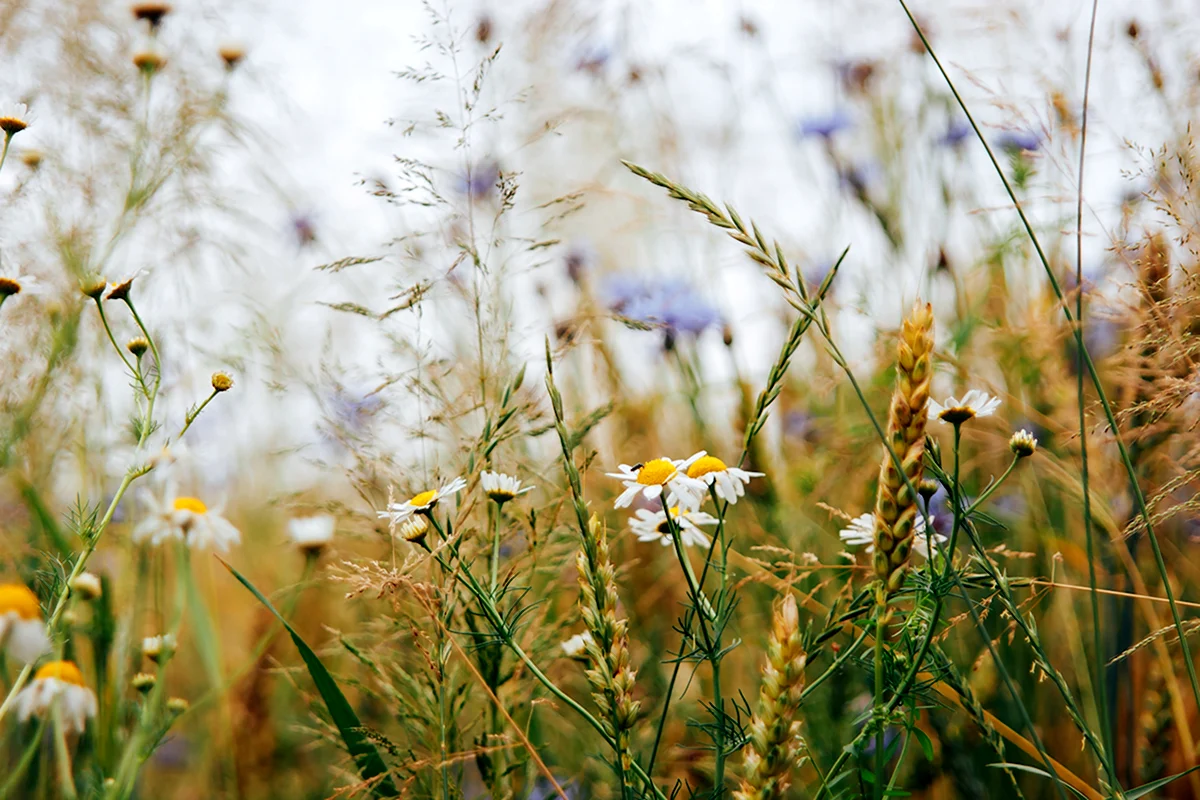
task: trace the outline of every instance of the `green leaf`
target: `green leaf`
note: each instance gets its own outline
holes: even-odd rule
[[[376,796],[398,796],[397,791],[388,776],[388,770],[375,746],[364,733],[364,727],[335,681],[312,650],[273,606],[264,595],[233,567],[218,557],[221,562],[239,582],[243,585],[275,616],[288,632],[297,648],[319,693],[350,754],[354,759],[363,780],[373,783],[373,791]]]
[[[1152,792],[1166,786],[1172,782],[1200,769],[1200,764],[1182,772],[1169,777],[1163,778],[1125,792],[1125,797],[1129,800],[1135,800],[1148,795]]]
[[[994,763],[987,766],[995,768],[1014,770],[1025,772],[1041,776],[1051,780],[1057,780],[1058,783],[1071,791],[1076,795],[1087,800],[1087,796],[1074,787],[1069,784],[1064,782],[1042,769],[1026,765],[1011,763]]]
[[[933,745],[929,736],[923,730],[914,727],[910,729],[912,734],[916,737],[925,756],[928,761],[933,761],[934,757],[934,752]]]

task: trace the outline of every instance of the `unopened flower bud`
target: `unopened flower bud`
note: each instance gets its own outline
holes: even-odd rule
[[[181,715],[189,710],[190,704],[186,699],[178,697],[170,697],[166,703],[166,707],[170,713],[176,716]]]
[[[107,282],[100,278],[88,278],[81,285],[81,292],[86,296],[97,301],[101,299],[107,288]]]
[[[164,68],[167,62],[166,57],[160,53],[151,50],[136,53],[133,57],[133,63],[140,71],[148,77],[152,76],[157,72]]]
[[[140,693],[147,694],[154,688],[157,680],[155,675],[147,673],[136,673],[131,680],[131,684],[134,689]]]
[[[149,343],[147,339],[141,336],[132,338],[128,341],[126,347],[134,356],[139,358],[149,349]]]
[[[214,372],[211,379],[212,388],[217,392],[224,392],[230,389],[233,385],[233,379],[227,373],[221,372]]]
[[[163,19],[172,9],[170,4],[163,2],[154,2],[148,1],[135,3],[131,8],[132,13],[136,19],[148,22],[152,30],[157,28],[161,23]]]
[[[86,601],[91,601],[100,597],[102,593],[102,584],[100,578],[93,573],[87,572],[83,572],[74,578],[71,583],[71,590]]]

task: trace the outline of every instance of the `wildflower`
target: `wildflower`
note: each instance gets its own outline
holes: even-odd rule
[[[35,594],[22,584],[0,584],[0,644],[10,656],[23,663],[31,663],[50,648],[39,602]]]
[[[288,533],[292,543],[307,554],[317,554],[332,541],[337,521],[331,515],[315,515],[311,516],[291,518],[288,522]]]
[[[938,142],[943,146],[952,148],[956,148],[960,145],[969,137],[973,134],[973,128],[965,121],[961,121],[952,122],[948,127],[945,133],[939,138]]]
[[[139,672],[132,677],[130,686],[140,693],[147,694],[154,688],[157,680],[155,675],[148,673],[143,673]]]
[[[845,111],[839,110],[825,116],[817,115],[803,118],[797,123],[796,128],[797,135],[801,138],[819,137],[828,140],[832,138],[835,134],[852,126],[853,122],[849,115]]]
[[[154,29],[160,25],[163,19],[172,9],[170,4],[163,2],[157,2],[147,1],[132,4],[131,11],[135,19],[148,22],[151,28]]]
[[[145,76],[150,77],[165,67],[167,60],[165,56],[154,50],[140,51],[133,56],[133,63]]]
[[[499,165],[493,161],[489,161],[478,166],[458,178],[457,185],[457,190],[470,199],[476,201],[485,199],[492,194],[500,180],[501,176]]]
[[[707,512],[683,510],[674,506],[671,510],[671,518],[679,530],[681,542],[685,545],[708,546],[709,540],[698,526],[710,526],[718,524],[718,520]],[[639,509],[629,524],[639,541],[645,542],[660,541],[662,545],[669,546],[673,543],[666,514],[663,510],[655,511]]]
[[[996,139],[995,144],[1001,149],[1011,153],[1017,153],[1037,151],[1041,144],[1041,138],[1033,131],[1005,131]]]
[[[212,374],[211,379],[211,384],[214,391],[218,393],[228,391],[233,385],[233,379],[227,373],[218,371]]]
[[[102,297],[108,286],[107,282],[102,278],[96,277],[88,278],[81,282],[80,287],[81,292],[86,296],[94,300],[99,301]]]
[[[928,417],[955,425],[960,425],[976,417],[984,417],[993,414],[1000,404],[1000,400],[991,396],[980,390],[970,390],[959,400],[953,397],[947,398],[944,404],[932,399],[929,400]]]
[[[708,454],[704,451],[700,451],[687,460],[687,477],[700,480],[708,486],[715,487],[716,496],[730,503],[736,503],[739,497],[744,496],[745,488],[752,477],[764,477],[764,473],[746,471],[736,467],[729,467],[721,460]]]
[[[188,711],[190,707],[190,703],[185,699],[177,697],[172,697],[167,700],[166,706],[167,710],[177,717]]]
[[[28,107],[23,103],[0,103],[0,131],[3,131],[7,138],[26,129],[31,119]]]
[[[149,341],[144,337],[139,336],[131,339],[127,342],[126,347],[135,357],[140,358],[149,348]]]
[[[244,48],[236,45],[226,45],[219,48],[218,53],[224,64],[227,71],[233,71],[241,62],[245,57],[246,52]]]
[[[620,473],[607,473],[607,476],[622,480],[626,490],[614,501],[614,507],[618,509],[628,507],[640,492],[648,501],[661,498],[665,486],[668,491],[667,502],[672,505],[678,504],[690,510],[699,507],[706,486],[702,481],[688,477],[682,470],[687,468],[686,462],[658,458],[647,462],[631,466],[624,464],[619,465]]]
[[[393,523],[400,523],[416,514],[428,516],[440,500],[447,496],[457,493],[468,484],[462,477],[457,477],[440,488],[422,491],[403,503],[389,503],[386,511],[377,512],[380,518],[390,518]]]
[[[162,664],[169,660],[177,648],[177,640],[173,634],[164,634],[143,638],[142,645],[142,655],[156,664]]]
[[[240,534],[236,527],[222,516],[219,508],[209,509],[203,501],[198,498],[189,496],[171,496],[169,491],[167,496],[160,499],[148,494],[143,497],[149,515],[133,529],[132,538],[135,543],[148,542],[155,547],[170,538],[185,541],[190,549],[213,549],[223,553],[228,551],[231,546],[240,543]]]
[[[32,149],[23,149],[19,156],[22,163],[31,170],[36,170],[40,165],[43,159],[43,155],[40,150]]]
[[[593,642],[592,634],[588,631],[583,632],[572,636],[560,645],[565,655],[572,658],[577,658],[582,656],[586,652],[587,646]]]
[[[1019,458],[1024,458],[1033,455],[1036,451],[1038,441],[1030,431],[1023,429],[1013,434],[1009,442],[1009,449]]]
[[[409,517],[399,524],[399,532],[402,538],[408,541],[416,543],[423,541],[430,527],[428,520],[424,515],[418,514]]]
[[[681,334],[696,336],[721,321],[721,313],[705,300],[691,287],[685,284],[673,282],[664,282],[660,284],[644,284],[641,293],[625,304],[622,314],[632,320],[662,328],[670,343]]]
[[[85,600],[90,601],[99,598],[102,593],[102,584],[100,578],[92,572],[81,572],[71,583],[71,588],[73,592],[77,594]]]
[[[0,276],[0,297],[7,297],[19,294],[22,290],[21,281],[17,278],[5,276]]]
[[[127,300],[134,280],[141,275],[141,270],[135,272],[119,282],[111,284],[105,298],[109,300]]]
[[[853,519],[850,524],[839,532],[839,539],[848,547],[868,545],[865,552],[874,554],[875,514],[867,513]],[[925,520],[923,516],[917,516],[913,525],[914,534],[912,550],[923,558],[929,559],[929,541],[932,537],[935,552],[948,538],[935,530],[931,538],[925,535]]]
[[[63,717],[63,724],[81,734],[85,728],[87,718],[96,716],[97,710],[97,699],[95,693],[86,685],[82,673],[73,661],[53,661],[44,665],[37,670],[31,683],[15,697],[15,708],[22,723],[32,716],[44,716],[58,701]]]
[[[501,506],[519,495],[531,491],[533,487],[521,488],[521,482],[516,478],[506,474],[489,471],[483,471],[480,477],[482,489],[488,497]]]

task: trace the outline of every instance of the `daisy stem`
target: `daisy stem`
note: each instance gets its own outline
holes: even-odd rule
[[[147,392],[148,404],[147,412],[144,421],[139,444],[145,441],[152,429],[152,418],[155,402],[161,385],[162,373],[162,362],[154,338],[150,333],[135,308],[130,297],[126,295],[124,300],[139,328],[149,345],[155,361],[155,377],[153,389]],[[212,399],[211,395],[187,422],[177,438],[182,437],[183,433],[203,408]],[[144,380],[142,385],[145,390]]]
[[[204,409],[219,393],[215,388],[212,392],[202,403],[186,416],[184,425],[176,436],[176,440],[181,439],[186,432]]]
[[[69,748],[67,743],[61,708],[64,698],[60,696],[53,704],[53,724],[56,762],[60,785],[63,797],[72,800],[77,797]]]
[[[715,614],[711,605],[703,595],[690,562],[685,553],[679,526],[677,521],[672,517],[668,503],[664,502],[663,509],[670,532],[676,555],[685,574],[691,595],[702,618],[715,619]]]
[[[491,503],[488,510],[488,531],[491,542],[490,565],[490,586],[492,598],[496,596],[498,584],[498,575],[500,551],[500,530],[499,521],[500,503]]]
[[[2,169],[6,159],[9,148],[11,137],[12,139],[12,134],[6,132],[2,148],[0,151],[0,171]]]
[[[1018,457],[1013,460],[1003,474],[980,494],[980,495],[963,513],[964,518],[968,517],[984,503],[1005,481],[1016,466],[1020,458]]]
[[[6,777],[4,782],[0,787],[0,798],[7,798],[11,796],[19,781],[41,749],[46,723],[45,717],[39,719],[36,730],[22,754],[21,758]]]
[[[135,377],[142,389],[144,395],[149,398],[148,390],[141,376],[140,371],[134,368],[125,355],[125,353],[117,342],[109,324],[107,317],[104,310],[101,298],[99,296],[94,299],[103,326],[109,340],[118,354],[125,366]]]

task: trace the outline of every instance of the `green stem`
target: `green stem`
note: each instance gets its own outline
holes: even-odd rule
[[[883,796],[885,762],[884,749],[884,736],[886,722],[884,696],[885,690],[884,667],[884,640],[886,633],[886,625],[887,611],[885,602],[877,608],[874,656],[874,699],[876,714],[876,735],[874,759],[874,795],[877,800],[881,800]]]
[[[6,131],[2,148],[0,151],[0,170],[2,170],[4,164],[7,156],[12,135]],[[0,304],[2,304],[1,300]]]
[[[8,798],[17,787],[18,782],[41,749],[47,719],[43,717],[38,721],[35,733],[30,739],[19,761],[9,772],[0,788],[0,800]]]
[[[65,727],[63,723],[61,703],[61,698],[53,702],[53,727],[57,769],[62,795],[69,800],[74,800],[77,796],[69,747],[66,738]]]

